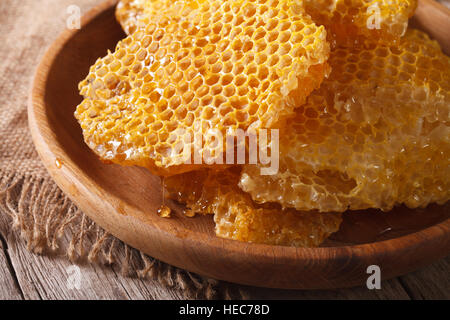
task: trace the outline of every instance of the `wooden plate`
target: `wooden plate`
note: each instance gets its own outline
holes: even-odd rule
[[[213,231],[214,225],[211,217],[185,218],[181,212],[181,208],[172,203],[168,203],[176,212],[175,217],[171,219],[160,218],[156,213],[162,202],[160,179],[141,168],[102,164],[83,142],[81,130],[73,115],[75,107],[81,100],[77,88],[78,82],[84,78],[97,58],[105,55],[107,49],[112,49],[124,35],[114,17],[114,0],[110,0],[91,11],[84,17],[81,30],[66,30],[49,49],[38,68],[35,78],[29,104],[29,123],[34,142],[43,162],[56,182],[82,210],[101,226],[128,244],[160,260],[205,276],[237,283],[267,287],[308,289],[348,287],[364,284],[368,276],[366,270],[369,265],[379,265],[384,279],[404,274],[432,261],[446,256],[450,251],[450,206],[431,206],[423,210],[409,210],[401,207],[386,215],[372,210],[366,214],[347,214],[340,232],[320,248],[308,249],[252,244],[216,238]],[[426,1],[421,3],[417,18],[427,27],[429,22],[446,24],[450,21],[448,13]],[[430,20],[430,15],[446,17],[443,22],[437,18]],[[444,34],[450,28],[441,26]],[[450,42],[447,35],[446,41],[447,49]]]

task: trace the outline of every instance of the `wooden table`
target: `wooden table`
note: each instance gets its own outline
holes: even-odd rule
[[[124,277],[115,267],[101,267],[97,265],[80,265],[81,283],[80,289],[72,288],[70,278],[75,272],[67,258],[63,256],[39,256],[29,252],[23,242],[16,233],[10,231],[10,222],[4,215],[0,215],[0,299],[182,299],[186,298],[182,291],[165,287],[155,281]],[[258,288],[232,285],[241,290],[248,298],[257,299],[450,299],[450,256],[414,273],[394,279],[382,282],[380,290],[370,290],[364,287],[336,290],[318,291],[280,290]]]
[[[66,257],[55,254],[50,256],[40,256],[30,253],[16,232],[11,231],[10,220],[0,211],[0,299],[180,299],[187,298],[181,290],[168,288],[155,281],[125,277],[114,267],[102,267],[95,265],[83,265],[79,267],[81,283],[79,289],[74,288],[70,279],[77,270]],[[382,290],[370,290],[364,287],[348,289],[323,291],[301,291],[265,289],[232,285],[235,289],[240,289],[248,298],[257,299],[450,299],[450,257],[446,258],[409,275],[382,282]],[[54,5],[61,8],[61,17],[56,19],[61,26],[64,22],[65,7],[75,1],[65,1],[53,1]],[[84,0],[78,0],[84,12],[103,0],[88,1]],[[443,0],[446,4],[450,6],[450,0]]]

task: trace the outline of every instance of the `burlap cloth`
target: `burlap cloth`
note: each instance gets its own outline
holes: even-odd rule
[[[68,5],[77,4],[84,13],[104,0],[0,0],[0,178],[0,215],[9,215],[12,228],[19,232],[30,250],[37,254],[61,252],[74,262],[86,262],[104,264],[117,264],[126,276],[156,279],[166,286],[173,288],[178,286],[185,294],[186,298],[242,298],[240,291],[234,286],[210,279],[206,279],[173,267],[149,257],[129,247],[103,230],[82,213],[61,191],[51,179],[42,164],[35,150],[28,130],[27,119],[27,100],[34,72],[46,49],[66,27],[67,9]]]

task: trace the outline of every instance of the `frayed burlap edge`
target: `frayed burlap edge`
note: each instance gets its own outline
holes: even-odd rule
[[[102,229],[80,211],[50,178],[38,178],[32,175],[22,175],[12,172],[8,172],[0,169],[0,211],[7,214],[11,219],[13,229],[18,231],[21,237],[26,242],[28,250],[37,254],[45,254],[49,252],[62,251],[74,263],[80,263],[84,262],[119,266],[124,276],[152,279],[166,286],[182,290],[187,299],[245,299],[243,292],[226,283],[204,278],[161,262],[148,256],[128,246]],[[69,240],[69,244],[63,244],[61,240],[66,236]]]

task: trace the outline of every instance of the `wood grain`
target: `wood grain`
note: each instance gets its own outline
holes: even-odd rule
[[[450,265],[450,256],[431,265],[425,269],[417,271],[402,277],[399,280],[411,298],[417,300],[442,299],[450,300],[450,279],[449,275]]]
[[[0,250],[0,299],[18,300],[22,299],[35,300],[70,300],[74,299],[91,300],[105,299],[112,300],[164,300],[194,298],[187,295],[179,288],[169,288],[154,280],[122,276],[121,271],[114,266],[106,266],[90,264],[79,264],[75,265],[68,260],[66,256],[61,253],[55,252],[40,256],[28,251],[25,244],[15,232],[11,231],[9,221],[0,215],[0,235],[8,246],[7,252]],[[74,274],[72,268],[76,266],[80,268],[80,287],[70,286],[70,276]],[[68,238],[62,239],[61,245],[67,244]]]
[[[212,220],[208,217],[190,219],[181,215],[179,207],[169,203],[177,213],[173,219],[162,219],[155,214],[162,202],[160,180],[142,168],[128,168],[104,164],[97,160],[82,141],[81,131],[73,116],[74,108],[80,100],[76,88],[77,83],[85,76],[90,65],[100,56],[113,47],[123,34],[114,19],[113,0],[106,2],[86,15],[81,31],[67,31],[57,40],[47,53],[38,68],[29,105],[29,123],[35,145],[43,162],[57,183],[85,213],[104,228],[128,244],[165,262],[208,277],[245,284],[269,287],[309,289],[347,287],[365,284],[367,265],[378,264],[383,271],[383,277],[387,279],[409,272],[448,254],[450,250],[450,223],[448,206],[428,210],[438,214],[438,219],[431,224],[391,239],[361,244],[333,244],[326,248],[303,249],[250,244],[221,239],[214,236]],[[63,164],[61,168],[55,163],[56,159]]]
[[[10,263],[6,252],[7,248],[5,247],[7,243],[2,240],[0,243],[0,300],[19,300],[23,299],[23,296],[20,287],[16,281],[14,277],[14,272]]]
[[[102,267],[91,265],[84,265],[80,267],[83,280],[81,290],[69,290],[66,285],[68,276],[67,267],[71,265],[64,256],[52,255],[48,257],[35,255],[29,252],[15,233],[10,231],[9,221],[0,217],[0,234],[10,249],[0,253],[0,299],[89,299],[112,299],[116,300],[131,299],[135,300],[172,299],[182,299],[186,297],[181,290],[168,288],[155,281],[130,278],[121,276],[120,270],[116,270],[112,267]],[[450,295],[448,283],[448,272],[450,264],[450,256],[409,275],[391,280],[383,281],[381,290],[369,290],[363,287],[335,290],[288,290],[270,289],[242,286],[236,286],[248,299],[337,299],[341,300],[368,299],[372,300],[387,299],[450,299]],[[99,283],[98,279],[102,279],[107,284]],[[14,285],[16,277],[21,280]]]
[[[442,4],[432,0],[420,0],[414,17],[411,22],[411,26],[421,29],[427,30],[428,34],[439,42],[444,52],[448,55],[450,55],[450,9]],[[449,5],[448,0],[445,4]]]

